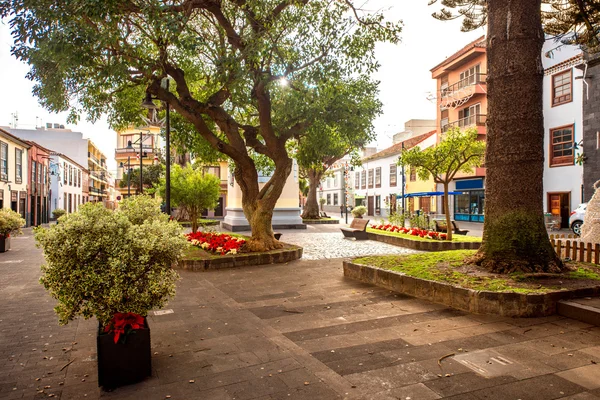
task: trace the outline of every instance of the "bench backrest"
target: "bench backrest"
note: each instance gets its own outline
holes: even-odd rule
[[[441,231],[445,231],[447,230],[447,226],[446,221],[435,220],[436,230]]]
[[[360,219],[356,218],[352,220],[350,227],[352,229],[366,230],[367,225],[369,221],[368,219]]]
[[[454,220],[451,221],[451,222],[453,226],[453,229],[456,231],[460,230],[460,229]]]

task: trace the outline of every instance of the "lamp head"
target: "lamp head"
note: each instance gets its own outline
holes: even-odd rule
[[[146,90],[146,94],[144,100],[141,105],[142,107],[150,110],[154,110],[158,108],[153,102],[152,99],[151,93],[147,91]]]

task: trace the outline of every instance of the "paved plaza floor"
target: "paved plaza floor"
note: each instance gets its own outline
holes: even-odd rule
[[[388,399],[421,400],[445,398],[462,400],[491,399],[535,400],[558,399],[581,400],[600,399],[600,328],[560,317],[520,319],[473,315],[343,278],[341,260],[327,257],[335,246],[344,247],[339,230],[317,227],[304,232],[284,231],[283,240],[303,240],[307,254],[323,253],[323,257],[284,264],[204,272],[182,271],[175,298],[159,314],[148,317],[152,335],[153,376],[141,383],[104,393],[97,387],[95,337],[97,322],[80,320],[58,327],[52,300],[38,282],[42,253],[34,247],[30,229],[22,237],[13,239],[11,252],[0,254],[0,399],[200,399],[204,400],[285,399]]]

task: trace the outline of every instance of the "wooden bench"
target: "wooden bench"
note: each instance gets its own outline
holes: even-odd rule
[[[340,228],[345,238],[346,237],[353,237],[357,240],[367,240],[368,236],[366,230],[369,220],[365,219],[360,219],[356,218],[352,220],[349,228],[343,228],[345,227]]]
[[[447,228],[446,221],[444,220],[434,220],[435,226],[435,231],[438,232],[447,232]],[[453,220],[450,222],[452,223],[453,231],[454,234],[465,235],[470,231],[467,230],[462,230],[458,227],[457,223]]]
[[[320,212],[320,216],[323,218],[331,218],[324,212]]]
[[[273,232],[273,234],[276,240],[280,240],[281,236],[282,236],[282,233],[278,232]]]

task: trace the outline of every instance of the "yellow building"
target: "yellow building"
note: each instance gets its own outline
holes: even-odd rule
[[[106,161],[106,157],[92,141],[88,139],[88,159],[89,181],[89,201],[106,203],[109,201],[110,179],[110,175],[107,169]]]
[[[130,127],[117,133],[117,146],[115,150],[115,158],[117,165],[116,187],[119,187],[119,182],[127,174],[128,164],[130,169],[136,169],[140,167],[140,156],[142,166],[149,166],[158,163],[159,159],[160,151],[162,147],[162,139],[160,136],[160,126],[151,125],[142,128],[136,127]]]

